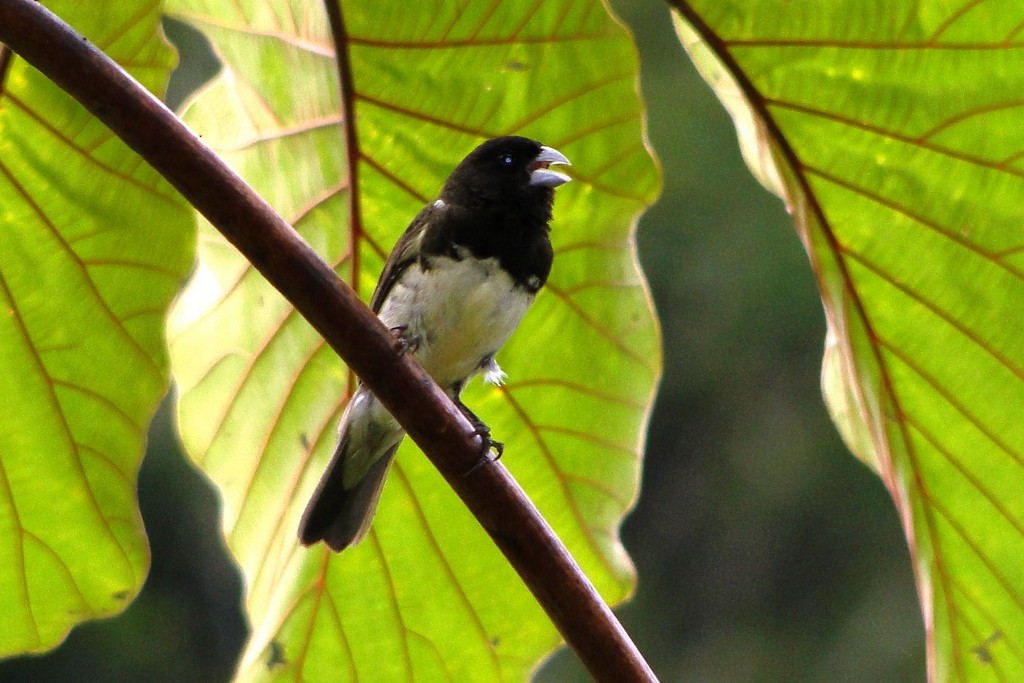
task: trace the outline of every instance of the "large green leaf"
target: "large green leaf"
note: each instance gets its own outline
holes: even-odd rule
[[[223,74],[187,109],[186,120],[248,179],[365,298],[370,294],[388,249],[462,156],[485,138],[510,133],[530,134],[571,157],[574,182],[558,191],[552,237],[558,252],[551,280],[500,359],[511,379],[501,390],[474,385],[464,398],[506,443],[506,462],[609,600],[621,601],[632,587],[632,569],[618,539],[617,527],[635,497],[644,427],[661,362],[656,329],[634,253],[632,225],[657,188],[657,174],[643,143],[634,46],[600,2],[462,3],[344,2],[344,17],[333,37],[321,5],[313,2],[230,4],[201,0],[175,0],[171,11],[207,34],[224,63]],[[188,452],[223,492],[225,533],[247,581],[246,606],[253,633],[238,673],[244,679],[405,680],[415,677],[489,681],[521,678],[559,638],[514,573],[424,457],[406,443],[392,472],[372,532],[361,545],[335,557],[322,546],[306,550],[296,543],[297,519],[335,444],[334,426],[355,380],[315,333],[234,250],[207,228],[200,238],[200,269],[175,312],[172,357],[180,392],[180,430]]]
[[[37,71],[7,51],[7,69],[0,77],[0,364],[0,626],[0,655],[52,648],[80,621],[121,611],[143,584],[149,557],[136,502],[135,483],[149,420],[167,387],[167,361],[163,335],[165,313],[192,260],[194,227],[185,205],[161,179],[106,128]],[[174,61],[172,50],[159,39],[159,3],[113,2],[100,11],[81,3],[56,2],[47,4],[155,92],[164,88]]]
[[[933,681],[1007,681],[1024,679],[1024,285],[1024,233],[1020,218],[1024,184],[1024,129],[1020,124],[1024,75],[1023,12],[1019,3],[900,2],[873,7],[861,2],[804,3],[701,1],[677,4],[687,20],[677,24],[683,42],[736,119],[748,161],[768,187],[787,199],[819,280],[830,330],[823,377],[827,402],[851,449],[879,473],[894,498],[912,551],[928,636],[930,674]]]

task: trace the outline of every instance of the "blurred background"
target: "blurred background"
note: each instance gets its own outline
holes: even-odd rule
[[[893,506],[880,481],[846,451],[825,412],[818,385],[825,327],[813,274],[781,201],[759,186],[743,164],[730,119],[693,68],[674,35],[666,6],[653,0],[614,0],[612,4],[637,37],[642,63],[642,89],[648,105],[650,140],[665,169],[663,198],[640,220],[638,247],[662,323],[666,369],[651,424],[641,496],[622,533],[640,576],[634,599],[615,610],[663,682],[740,683],[880,681],[897,683],[925,681],[924,638],[909,557]],[[50,654],[0,662],[0,681],[134,681],[186,683],[228,681],[247,633],[239,604],[243,587],[221,541],[216,494],[180,453],[166,404],[155,418],[139,482],[141,508],[153,550],[152,569],[140,597],[120,617],[77,627],[62,646]],[[560,650],[536,675],[542,683],[589,680],[572,655]],[[216,68],[209,53],[187,74],[177,74],[167,98],[175,106],[196,81]],[[195,56],[195,35],[169,21],[167,34]]]

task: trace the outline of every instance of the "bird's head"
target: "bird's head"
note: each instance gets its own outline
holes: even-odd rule
[[[465,205],[487,202],[501,204],[539,201],[550,206],[554,188],[569,181],[569,176],[551,169],[550,165],[571,165],[563,154],[532,139],[516,136],[504,136],[482,143],[459,164],[446,181],[441,196],[446,202]]]

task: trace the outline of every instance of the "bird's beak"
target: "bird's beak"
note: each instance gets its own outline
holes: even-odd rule
[[[568,182],[572,179],[568,175],[549,169],[550,164],[571,165],[570,161],[560,152],[550,147],[542,146],[539,153],[529,167],[530,171],[530,185],[553,188]]]

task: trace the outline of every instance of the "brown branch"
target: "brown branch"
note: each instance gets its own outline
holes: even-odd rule
[[[3,94],[7,75],[13,54],[11,50],[7,45],[0,43],[0,95]]]
[[[652,681],[656,678],[626,633],[571,556],[503,466],[496,463],[465,476],[479,456],[483,445],[466,418],[409,355],[401,355],[396,341],[371,312],[280,216],[167,109],[125,72],[35,0],[1,0],[0,5],[0,40],[78,100],[175,186],[289,300],[386,405],[447,480],[502,551],[595,679],[603,681]]]

